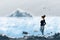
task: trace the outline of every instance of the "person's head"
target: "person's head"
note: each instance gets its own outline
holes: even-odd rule
[[[41,16],[42,18],[43,19],[47,16],[45,15]]]

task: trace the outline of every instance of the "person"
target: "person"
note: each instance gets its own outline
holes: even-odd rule
[[[40,24],[41,22],[40,27],[41,25],[40,30],[42,34],[43,36],[44,34],[44,27],[46,24],[45,19],[46,15],[41,16],[42,20],[40,22]]]

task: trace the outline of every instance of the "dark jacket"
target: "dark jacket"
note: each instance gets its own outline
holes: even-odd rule
[[[46,24],[45,20],[41,20],[40,24],[41,22],[41,26],[45,26]]]

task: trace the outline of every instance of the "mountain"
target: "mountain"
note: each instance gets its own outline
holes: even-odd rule
[[[11,17],[31,17],[33,16],[29,14],[31,13],[28,13],[25,11],[18,9],[16,10],[8,16]]]

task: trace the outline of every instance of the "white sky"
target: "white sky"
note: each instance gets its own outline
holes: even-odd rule
[[[36,16],[39,16],[45,14],[48,16],[60,16],[60,0],[0,0],[0,16],[5,16],[12,12],[18,8],[19,8],[26,11],[31,13]]]

